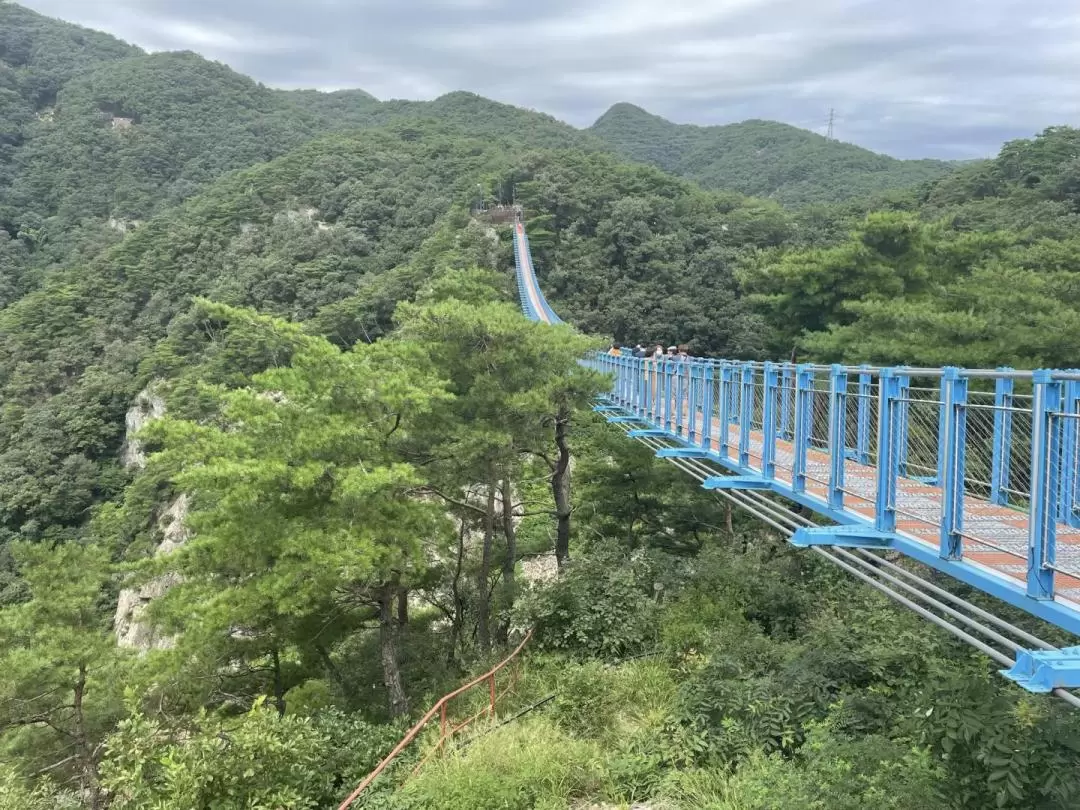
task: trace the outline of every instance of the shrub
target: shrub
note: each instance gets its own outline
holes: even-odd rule
[[[334,806],[380,759],[400,736],[399,728],[369,725],[351,717],[331,713],[317,718],[288,715],[281,717],[262,707],[260,700],[247,716],[225,720],[203,713],[189,727],[169,730],[157,721],[138,714],[126,719],[108,741],[106,758],[101,767],[102,782],[113,794],[111,810],[135,810],[152,806],[156,810],[208,810],[225,807],[287,807],[293,810]]]
[[[594,795],[604,789],[604,772],[597,747],[591,743],[569,737],[546,717],[536,717],[507,726],[478,739],[469,747],[432,761],[394,797],[394,807],[400,810],[475,810],[482,807],[497,810],[563,810],[575,799]]]
[[[656,602],[648,596],[632,565],[613,555],[600,555],[576,561],[567,573],[556,582],[532,591],[518,605],[518,624],[535,626],[535,643],[538,647],[569,652],[578,656],[614,659],[642,652],[655,642]]]

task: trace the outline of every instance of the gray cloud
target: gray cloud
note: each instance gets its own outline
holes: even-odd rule
[[[615,101],[629,101],[678,122],[711,124],[766,117],[823,132],[829,109],[835,108],[837,136],[897,156],[979,157],[994,153],[1005,139],[1030,136],[1048,125],[1080,122],[1080,9],[1065,0],[760,0],[234,0],[20,0],[36,10],[106,31],[151,50],[191,49],[276,87],[363,88],[380,98],[431,98],[452,90],[467,89],[498,100],[548,112],[578,126],[586,126]]]

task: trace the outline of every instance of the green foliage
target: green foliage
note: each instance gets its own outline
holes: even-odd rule
[[[1069,178],[1078,130],[1062,127],[1049,129],[1033,140],[1008,143],[997,159],[964,168],[912,198],[904,211],[870,213],[845,241],[832,247],[763,253],[744,264],[741,279],[769,323],[773,350],[781,352],[797,340],[808,353],[819,360],[931,366],[954,365],[974,367],[1071,367],[1079,347],[1074,338],[1080,306],[1076,281],[1080,243],[1075,237],[1080,210]]]
[[[401,810],[408,808],[439,808],[443,810],[470,810],[477,807],[504,808],[508,810],[554,810],[567,807],[574,799],[594,795],[603,784],[603,772],[597,748],[588,742],[572,739],[544,718],[534,718],[527,723],[501,729],[479,739],[465,750],[431,762],[405,786],[392,806]]]
[[[95,775],[96,743],[120,714],[119,674],[122,655],[117,649],[107,620],[109,567],[107,554],[101,549],[72,543],[53,549],[41,544],[18,544],[12,550],[27,592],[26,599],[0,607],[0,745],[5,760],[16,757],[28,770],[70,775],[90,797],[98,794]]]
[[[58,795],[52,786],[43,780],[35,785],[31,784],[11,767],[5,765],[0,767],[0,810],[77,810],[79,804],[77,799],[70,795],[64,796]]]
[[[375,727],[334,714],[313,717],[277,716],[257,702],[247,715],[227,721],[203,714],[181,727],[169,727],[139,713],[125,720],[108,740],[102,781],[112,794],[110,807],[125,810],[152,807],[162,810],[207,810],[230,807],[259,807],[320,808],[337,805],[348,786],[358,781],[380,760],[385,749],[393,744],[401,728]]]
[[[208,701],[217,677],[239,678],[243,667],[251,668],[251,688],[274,690],[281,712],[291,677],[281,660],[305,645],[313,625],[321,625],[322,644],[327,645],[379,601],[385,588],[407,586],[423,572],[425,554],[438,553],[446,536],[442,519],[433,506],[404,496],[420,482],[412,467],[399,461],[393,449],[445,395],[439,380],[422,369],[408,366],[394,344],[364,345],[344,354],[322,338],[301,335],[298,326],[204,302],[205,317],[228,323],[230,331],[274,334],[278,342],[291,341],[295,348],[287,364],[254,375],[243,389],[203,388],[217,405],[205,422],[166,418],[149,427],[149,440],[164,447],[150,462],[172,471],[173,486],[194,495],[186,523],[196,536],[173,554],[146,564],[147,575],[168,575],[179,581],[152,608],[167,631],[182,633],[171,657],[177,667],[209,670],[188,681],[202,684]],[[227,676],[214,675],[223,659],[242,669]],[[261,684],[257,672],[266,667],[272,682]],[[233,679],[233,691],[245,688]]]
[[[623,156],[654,165],[664,170],[697,181],[706,188],[730,190],[757,197],[772,198],[787,206],[861,198],[884,190],[905,188],[946,175],[954,168],[946,162],[930,160],[898,160],[777,122],[753,120],[721,126],[676,125],[627,103],[613,105],[589,130],[607,141]]]
[[[593,554],[576,562],[557,583],[529,595],[519,606],[520,622],[535,627],[537,645],[545,649],[561,650],[584,656],[618,658],[645,651],[653,641],[655,605],[650,593],[653,584],[646,566],[635,568],[612,564],[612,555]]]
[[[913,751],[886,739],[870,736],[859,740],[837,739],[820,727],[816,727],[806,745],[806,757],[796,764],[778,755],[753,755],[730,777],[722,772],[703,770],[673,772],[661,789],[663,795],[688,806],[729,810],[857,810],[870,806],[899,810],[939,806],[940,798],[936,788],[940,770],[925,752]]]

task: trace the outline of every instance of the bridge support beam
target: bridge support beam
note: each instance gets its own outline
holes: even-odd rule
[[[805,527],[797,530],[789,542],[795,546],[805,548],[813,546],[836,546],[852,548],[886,548],[892,545],[892,537],[889,533],[878,531],[872,528],[854,525],[841,525],[843,526]]]
[[[702,488],[708,490],[767,490],[772,488],[772,482],[757,476],[713,476],[703,480]]]
[[[632,439],[658,437],[666,437],[669,435],[665,430],[651,429],[636,429],[628,431],[627,436]],[[636,419],[633,421],[642,421]]]
[[[642,423],[644,420],[637,416],[623,415],[618,416],[610,416],[605,420],[609,423],[614,424],[622,423],[620,424],[635,423]]]
[[[620,406],[614,405],[595,405],[592,410],[599,413],[613,412],[617,412],[622,410]]]
[[[1040,650],[1034,651],[1018,650],[1015,664],[1011,669],[998,671],[1005,677],[1015,682],[1023,688],[1031,692],[1046,693],[1055,688],[1073,688],[1080,687],[1080,646],[1049,650]]]
[[[670,447],[656,450],[656,458],[684,458],[699,459],[708,458],[708,452],[702,448],[694,447]]]

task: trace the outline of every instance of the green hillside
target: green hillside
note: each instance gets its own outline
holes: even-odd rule
[[[777,122],[756,120],[721,126],[677,125],[627,103],[614,105],[588,130],[610,144],[619,154],[693,180],[707,188],[728,190],[775,200],[787,205],[842,201],[892,189],[905,188],[943,176],[953,170],[949,163],[931,160],[899,160]]]
[[[683,178],[677,162],[708,152],[694,131],[624,109],[650,133],[629,156],[548,116],[456,92],[431,102],[379,101],[364,92],[280,92],[190,53],[144,54],[113,40],[0,3],[5,180],[0,186],[0,810],[163,810],[336,807],[437,698],[485,671],[534,630],[514,679],[500,675],[498,717],[487,719],[488,684],[450,706],[447,721],[479,718],[470,735],[436,753],[437,720],[355,807],[410,810],[648,807],[652,810],[924,810],[1070,810],[1080,803],[1080,712],[1005,682],[996,663],[721,501],[591,410],[609,382],[577,361],[606,342],[688,343],[694,353],[746,358],[893,363],[1064,366],[1080,355],[1080,129],[1056,128],[912,189],[876,184],[905,164],[776,125],[752,122],[729,129],[742,157],[723,170],[749,187],[764,159],[787,166],[753,196]],[[478,195],[521,203],[542,289],[570,326],[535,325],[519,313],[509,226],[471,208]],[[820,178],[843,164],[875,197],[846,200]],[[1007,619],[1063,647],[1071,640],[1025,614]]]

